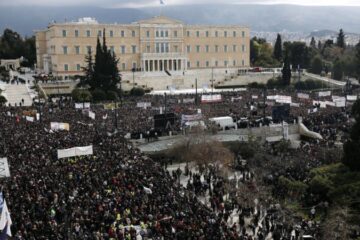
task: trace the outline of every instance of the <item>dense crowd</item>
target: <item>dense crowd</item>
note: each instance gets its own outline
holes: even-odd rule
[[[291,239],[291,234],[306,227],[307,223],[296,230],[289,226],[284,226],[282,221],[276,221],[279,213],[273,205],[264,211],[257,206],[239,206],[236,202],[226,201],[222,198],[226,194],[224,180],[213,169],[201,176],[206,181],[200,181],[200,175],[193,174],[187,187],[180,185],[178,179],[181,174],[172,174],[148,157],[144,155],[124,138],[125,133],[141,132],[145,134],[153,128],[153,115],[159,113],[159,108],[179,114],[193,114],[200,108],[205,119],[218,116],[230,115],[236,120],[244,117],[255,118],[262,113],[252,113],[250,106],[257,106],[261,104],[261,91],[254,90],[250,92],[228,93],[223,94],[223,102],[214,104],[182,103],[184,98],[194,98],[193,95],[172,96],[166,99],[160,96],[145,96],[141,98],[126,98],[118,110],[105,110],[101,105],[95,105],[90,108],[96,115],[96,120],[89,118],[82,109],[74,109],[74,103],[66,99],[39,107],[20,108],[4,107],[0,108],[0,156],[9,158],[11,178],[1,179],[1,185],[11,211],[13,223],[12,230],[16,239],[255,239],[264,239],[270,234],[276,239]],[[311,115],[306,111],[313,103],[304,103],[301,107],[291,109],[291,115],[294,119],[298,116],[304,116],[306,124],[313,130],[326,135],[326,139],[333,140],[340,127],[349,123],[345,108],[321,109],[317,114]],[[88,145],[93,145],[95,154],[88,156],[58,159],[56,150]],[[49,122],[62,122],[69,123],[70,131],[51,131]],[[40,121],[27,121],[23,112],[36,109],[40,114]],[[210,207],[202,203],[197,197],[201,195],[210,195]],[[135,106],[139,102],[151,102],[152,106],[146,110]],[[170,130],[181,133],[181,124],[179,118]],[[251,182],[253,177],[250,171],[241,175],[243,181]],[[265,115],[271,116],[271,108],[270,103],[265,109]],[[229,224],[234,214],[240,219],[236,223]],[[251,224],[244,228],[245,218],[251,219]],[[243,97],[241,101],[233,101],[239,96]],[[116,131],[115,125],[121,130]],[[321,128],[316,128],[322,122]],[[248,232],[252,228],[253,233]]]

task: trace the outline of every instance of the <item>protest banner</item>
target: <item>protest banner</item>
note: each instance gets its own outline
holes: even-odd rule
[[[93,146],[91,145],[87,146],[81,147],[75,147],[67,149],[61,149],[57,150],[58,159],[66,158],[71,157],[81,156],[88,155],[93,155]]]

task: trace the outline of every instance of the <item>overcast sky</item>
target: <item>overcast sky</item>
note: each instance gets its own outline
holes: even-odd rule
[[[137,7],[156,6],[160,6],[160,0],[0,0],[0,5],[22,6],[26,5],[49,6],[70,6],[79,5],[90,6],[113,7]],[[268,4],[290,4],[309,5],[313,6],[316,5],[327,6],[325,5],[340,6],[360,6],[360,0],[163,0],[166,5],[198,4],[247,4],[251,3]]]

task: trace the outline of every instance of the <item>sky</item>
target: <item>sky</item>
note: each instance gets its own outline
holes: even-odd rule
[[[160,6],[160,0],[9,0],[0,0],[0,6],[23,6],[27,5],[46,6],[74,6],[78,5],[87,6],[111,7],[141,7]],[[177,5],[200,4],[295,4],[299,5],[320,6],[360,6],[360,0],[162,0],[167,5]]]

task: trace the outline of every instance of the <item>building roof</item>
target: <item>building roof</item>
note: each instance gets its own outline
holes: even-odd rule
[[[143,20],[141,20],[135,23],[142,24],[183,24],[183,22],[161,15],[162,16],[156,16],[152,18]]]

